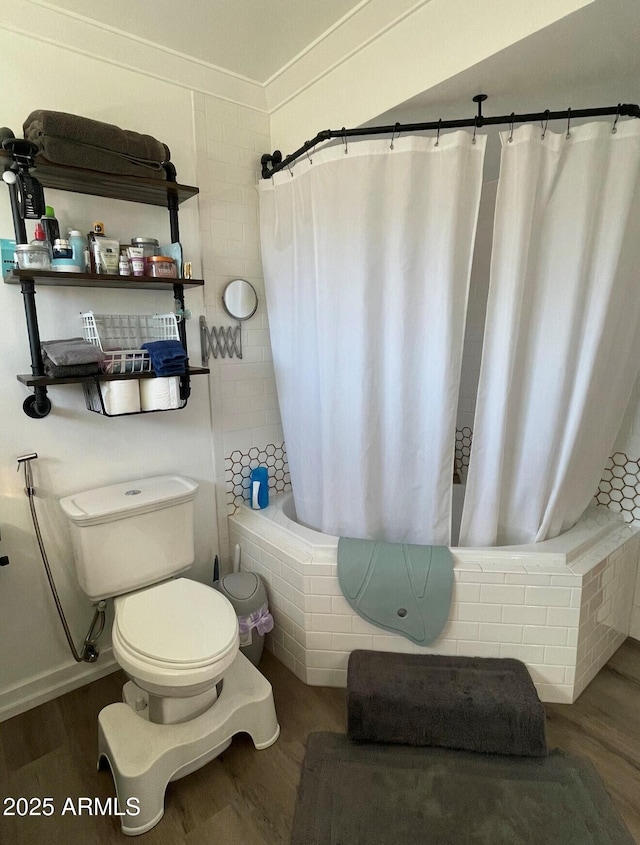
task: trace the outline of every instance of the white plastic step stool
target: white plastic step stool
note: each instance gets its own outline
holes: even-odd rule
[[[151,723],[135,712],[128,704],[118,703],[107,706],[99,713],[98,768],[106,761],[110,766],[115,785],[123,833],[132,836],[145,833],[160,821],[164,812],[164,797],[167,784],[197,770],[228,748],[235,733],[244,732],[249,733],[258,751],[268,747],[277,740],[280,730],[275,711],[271,685],[240,651],[224,677],[222,692],[213,706],[195,719],[179,724],[167,725]]]

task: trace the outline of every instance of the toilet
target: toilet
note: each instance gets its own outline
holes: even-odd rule
[[[121,816],[122,832],[132,835],[142,834],[159,822],[164,810],[164,794],[167,783],[200,768],[228,747],[235,732],[247,732],[259,750],[276,742],[279,732],[270,684],[239,650],[238,622],[233,606],[223,594],[211,587],[183,576],[194,561],[194,502],[199,487],[194,481],[177,475],[164,475],[112,485],[67,496],[59,502],[70,522],[76,572],[80,587],[91,601],[114,599],[113,655],[130,680],[123,687],[123,703],[108,705],[99,715],[99,764],[108,762],[114,778],[119,806],[136,810]]]

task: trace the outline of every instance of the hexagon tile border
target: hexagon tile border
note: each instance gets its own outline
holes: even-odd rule
[[[640,520],[640,460],[632,460],[625,453],[616,452],[607,461],[595,498],[596,503],[607,507],[611,510],[621,513],[626,522]]]
[[[275,494],[291,490],[291,485],[285,443],[270,444],[261,449],[253,447],[246,453],[236,450],[225,458],[225,475],[227,495],[228,515],[233,515],[249,496],[250,473],[253,468],[260,465],[267,465],[270,491]],[[595,503],[621,514],[626,522],[640,521],[640,459],[634,461],[624,453],[616,452],[608,459],[594,499]],[[469,463],[472,441],[472,432],[469,427],[456,430],[456,468],[464,480]]]
[[[263,448],[252,447],[246,454],[236,449],[225,459],[225,475],[227,495],[227,507],[228,515],[233,515],[243,502],[249,499],[250,474],[252,469],[263,464],[268,470],[269,489],[273,494],[285,492],[291,488],[290,478],[285,446],[284,442],[279,444],[269,444]]]

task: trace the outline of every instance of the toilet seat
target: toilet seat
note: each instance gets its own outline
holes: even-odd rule
[[[238,621],[231,603],[215,589],[189,579],[180,578],[116,598],[112,637],[114,654],[124,670],[151,691],[173,688],[175,694],[192,695],[220,679],[235,657],[239,647]]]

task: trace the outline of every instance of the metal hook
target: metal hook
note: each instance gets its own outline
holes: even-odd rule
[[[397,121],[392,132],[392,134],[390,146],[390,150],[394,150],[394,141],[395,133],[400,125]],[[399,131],[398,134],[399,136]]]
[[[313,164],[313,161],[309,154],[309,151],[307,150],[306,149],[305,153],[308,160],[311,165]]]
[[[438,123],[437,134],[436,138],[435,147],[439,147],[439,141],[440,133],[441,129],[442,119],[439,119]]]
[[[549,117],[550,113],[549,109],[546,109],[544,113],[545,115],[545,121],[543,127],[543,131],[541,136],[541,140],[544,140],[546,133],[549,120]]]
[[[477,115],[474,119],[474,128],[472,140],[472,144],[476,145],[476,134],[478,126],[478,118]]]
[[[617,123],[619,119],[620,115],[621,106],[620,102],[617,107],[616,117],[615,118],[612,129],[612,134],[616,134],[617,132]]]
[[[570,107],[567,111],[567,116],[568,114],[567,121],[568,119],[567,126],[566,139],[570,139],[571,135],[570,131],[571,117],[571,110]]]
[[[286,167],[292,179],[294,176],[293,172],[292,172],[290,164],[287,164]]]
[[[514,128],[515,114],[516,113],[512,112],[510,118],[510,134],[508,139],[508,143],[512,143],[513,137]]]
[[[344,144],[344,153],[346,154],[348,153],[348,149],[346,132],[346,128],[343,126],[342,128]]]

